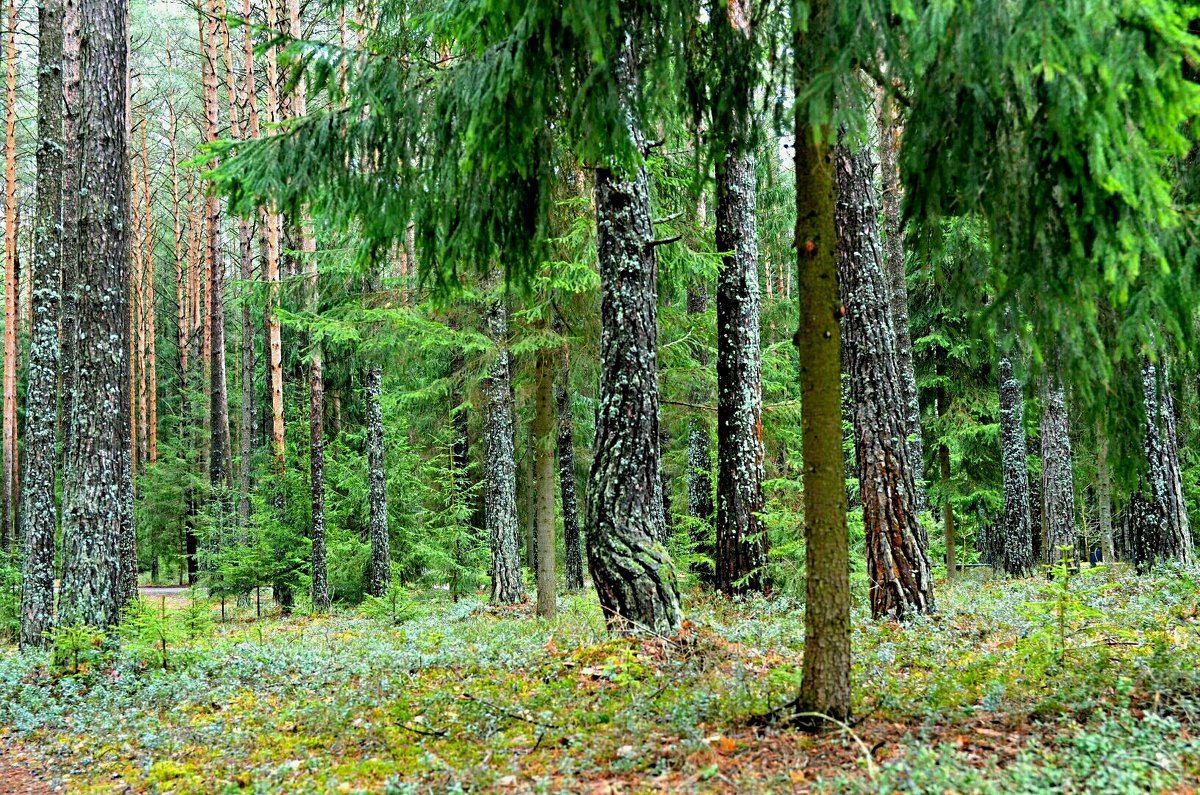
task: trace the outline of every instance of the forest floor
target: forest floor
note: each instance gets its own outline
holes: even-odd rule
[[[0,791],[109,793],[446,792],[864,792],[1096,793],[1195,792],[1200,780],[1200,587],[1181,571],[1145,576],[1098,567],[1062,586],[1039,577],[1018,582],[968,580],[940,589],[938,615],[901,625],[854,615],[856,725],[815,737],[755,720],[790,700],[800,681],[803,608],[785,597],[731,602],[696,596],[687,602],[688,624],[680,637],[667,641],[608,638],[593,594],[569,596],[553,622],[535,620],[528,606],[494,610],[476,599],[451,603],[444,592],[412,594],[400,602],[321,617],[255,618],[255,609],[229,610],[234,620],[209,624],[216,607],[151,609],[115,653],[84,645],[69,667],[0,649],[0,749]],[[164,667],[160,636],[169,637]],[[30,775],[12,779],[14,764]]]

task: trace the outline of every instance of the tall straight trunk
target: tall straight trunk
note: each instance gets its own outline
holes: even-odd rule
[[[1023,577],[1032,573],[1036,564],[1034,549],[1024,412],[1025,402],[1023,385],[1016,378],[1011,360],[1008,356],[1001,356],[998,368],[1004,502],[1002,552],[999,562],[1002,571],[1011,576]]]
[[[711,472],[712,468],[709,432],[700,416],[692,415],[688,423],[688,472],[687,481],[688,515],[694,519],[708,522],[714,517],[714,507]],[[692,315],[702,315],[707,313],[709,304],[708,292],[703,282],[697,280],[689,285],[687,295],[687,314]],[[698,364],[705,369],[709,366],[708,350],[702,347],[697,353]],[[692,401],[700,406],[709,398],[698,390],[692,394]],[[700,544],[704,541],[697,539]]]
[[[568,591],[580,590],[584,587],[582,541],[579,516],[574,452],[572,398],[570,390],[570,376],[569,353],[564,352],[560,369],[560,380],[556,390],[556,398],[558,421],[557,447],[566,561],[566,587]]]
[[[484,402],[483,432],[485,495],[485,514],[491,553],[491,601],[500,604],[519,603],[525,595],[521,572],[516,487],[516,467],[514,445],[514,418],[511,383],[511,359],[507,345],[507,309],[502,296],[489,303],[486,320],[487,331],[496,349],[495,356],[481,384]]]
[[[896,350],[893,321],[888,305],[874,196],[872,165],[865,147],[853,151],[839,143],[834,156],[837,197],[835,220],[839,242],[838,273],[846,315],[842,322],[845,341],[844,356],[851,389],[854,441],[865,530],[870,602],[873,618],[902,618],[935,610],[932,576],[916,498],[916,476],[911,459],[902,383]]]
[[[802,713],[818,713],[841,721],[849,717],[851,709],[850,672],[851,663],[848,529],[842,437],[840,303],[837,280],[834,173],[831,166],[830,129],[812,127],[803,108],[796,113],[796,176],[798,273],[796,287],[799,298],[799,327],[795,337],[799,355],[803,453],[806,565],[805,651],[803,659],[803,677],[796,705]],[[794,23],[795,52],[802,53],[810,50],[809,36],[819,37],[829,24],[829,0],[817,0],[810,5],[807,30]],[[811,66],[802,58],[796,58],[796,87],[807,86]]]
[[[1116,556],[1113,531],[1112,506],[1112,484],[1109,468],[1107,435],[1102,423],[1097,424],[1097,475],[1096,496],[1098,507],[1101,550],[1102,561],[1106,564],[1116,563]]]
[[[760,516],[763,508],[764,451],[762,417],[762,377],[760,341],[760,297],[758,279],[755,160],[742,139],[729,145],[716,170],[716,248],[727,253],[717,279],[717,328],[718,460],[716,528],[716,586],[727,595],[766,589],[767,534]],[[738,132],[740,138],[750,126],[742,120]]]
[[[602,295],[601,367],[593,458],[586,497],[589,567],[609,629],[621,632],[640,631],[672,635],[683,623],[674,565],[661,539],[666,535],[662,496],[657,369],[657,261],[653,242],[649,178],[644,166],[628,172],[597,168],[595,178],[595,200]],[[624,131],[635,148],[644,151],[644,137],[632,113],[637,85],[636,58],[629,35],[613,56],[613,71],[626,109],[629,127]]]
[[[78,133],[80,93],[80,23],[79,0],[65,0],[63,19],[64,46],[63,57],[63,87],[64,115],[63,119],[64,159],[62,188],[61,241],[62,297],[60,339],[60,434],[64,436],[69,423],[72,398],[76,381],[75,366],[76,326],[76,297],[78,281],[78,218],[80,167],[80,139]],[[65,447],[62,454],[65,461]]]
[[[1043,498],[1047,561],[1053,565],[1065,556],[1073,564],[1077,564],[1074,504],[1074,489],[1071,448],[1065,391],[1057,372],[1050,371],[1044,375],[1042,393],[1041,441],[1043,476]]]
[[[274,470],[277,476],[282,475],[285,461],[285,439],[281,327],[278,315],[281,282],[280,271],[281,217],[268,205],[262,212],[264,259],[264,277],[267,287],[266,296],[265,327],[268,364],[267,368],[271,413],[271,444]],[[274,123],[280,121],[280,98],[278,88],[277,49],[271,45],[265,52],[266,109],[269,122]],[[278,24],[275,0],[266,0],[266,28],[273,31]],[[248,79],[247,88],[251,93],[248,102],[251,107],[255,107],[254,82]],[[257,126],[252,115],[252,137],[258,137]],[[246,58],[252,63],[252,49],[247,52]]]
[[[537,543],[536,575],[537,591],[536,615],[543,618],[553,618],[556,611],[556,569],[554,451],[554,435],[555,431],[553,391],[554,365],[552,352],[542,348],[536,354],[536,381],[535,414],[532,428],[537,482],[536,509]]]
[[[708,587],[715,586],[715,571],[716,551],[710,531],[715,515],[712,478],[711,441],[708,425],[697,410],[688,419],[687,515],[695,521],[691,540],[695,554],[709,561],[698,569],[698,577]],[[689,315],[702,315],[708,312],[709,300],[708,291],[702,281],[696,280],[687,289],[687,311]],[[710,366],[707,346],[699,345],[696,354],[698,364],[705,370]],[[710,398],[706,391],[698,388],[691,395],[692,403],[703,406]]]
[[[323,360],[319,349],[310,353],[309,374],[310,420],[310,473],[312,565],[312,599],[314,612],[328,612],[331,602],[327,578],[324,447],[324,428],[323,423],[324,399]]]
[[[251,489],[257,394],[255,387],[255,348],[254,323],[249,301],[243,301],[241,308],[241,400],[239,430],[238,509],[239,525],[244,529],[249,526]],[[254,69],[252,32],[250,24],[243,25],[243,66],[244,92],[239,95],[234,66],[234,54],[230,42],[228,21],[226,16],[222,21],[222,33],[227,71],[227,82],[231,119],[231,134],[235,139],[258,137],[257,109],[253,106],[254,92]],[[238,219],[238,229],[240,260],[240,275],[243,285],[249,285],[253,279],[253,232],[250,219],[243,217]],[[251,8],[249,0],[243,0],[242,18],[249,21]]]
[[[17,9],[15,0],[7,2],[6,47],[6,132],[5,209],[5,322],[3,388],[3,483],[0,490],[0,539],[7,550],[15,549],[16,533],[17,403],[17,345],[18,269],[17,246],[18,224],[16,188],[16,79],[17,57],[16,41]]]
[[[881,207],[884,226],[884,259],[889,307],[894,330],[895,346],[905,418],[910,467],[913,473],[917,510],[923,512],[928,508],[924,477],[924,456],[909,314],[902,211],[903,187],[900,182],[898,158],[902,133],[902,127],[895,101],[887,91],[881,91],[878,107],[878,126],[880,133]]]
[[[1138,536],[1134,543],[1135,561],[1141,569],[1165,559],[1188,563],[1192,560],[1193,545],[1183,490],[1176,438],[1173,402],[1165,362],[1160,359],[1161,366],[1148,356],[1143,360],[1142,377],[1146,419],[1143,445],[1147,463],[1148,504],[1146,508],[1148,521],[1140,523]]]
[[[146,367],[146,382],[147,408],[145,424],[146,444],[146,461],[157,462],[157,357],[155,299],[155,229],[153,213],[153,192],[150,181],[146,124],[144,120],[142,135],[142,182],[144,190],[144,207],[143,211],[145,235],[144,252],[144,291],[145,299],[143,308],[144,352]]]
[[[59,605],[60,624],[108,627],[117,623],[123,602],[121,551],[123,531],[126,527],[124,494],[131,493],[130,474],[122,455],[127,455],[130,407],[125,387],[130,375],[126,344],[129,336],[127,294],[129,259],[129,166],[126,118],[127,99],[127,8],[125,0],[82,0],[80,4],[83,99],[80,130],[82,160],[90,165],[84,173],[79,206],[79,277],[82,288],[78,294],[78,379],[67,437],[63,509],[63,575]]]
[[[55,543],[58,513],[55,498],[57,467],[56,437],[59,340],[59,309],[61,285],[61,221],[63,177],[63,48],[63,0],[43,0],[38,11],[38,117],[36,242],[33,260],[33,318],[28,367],[25,425],[25,461],[22,486],[22,534],[24,545],[20,624],[21,647],[45,647],[47,640],[45,635],[53,626]]]
[[[206,267],[208,274],[206,303],[208,310],[207,352],[209,357],[210,395],[209,478],[216,505],[221,514],[225,514],[228,490],[232,488],[232,474],[230,456],[230,432],[228,414],[228,390],[225,357],[225,315],[224,311],[225,269],[221,237],[222,218],[219,195],[210,191],[206,206]],[[217,140],[219,129],[218,88],[217,15],[216,0],[209,0],[204,47],[205,56],[204,79],[205,141]]]
[[[538,477],[532,431],[529,436],[530,442],[524,459],[526,466],[526,475],[524,479],[525,489],[524,493],[526,509],[525,514],[526,526],[525,541],[526,563],[530,570],[536,572],[537,562],[537,483]]]
[[[386,481],[385,433],[381,402],[382,388],[382,369],[378,363],[370,362],[365,369],[365,394],[367,410],[367,428],[369,531],[371,554],[368,582],[368,592],[377,597],[383,597],[391,586],[391,560]]]

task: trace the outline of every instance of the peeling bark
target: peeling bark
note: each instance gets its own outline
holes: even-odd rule
[[[845,339],[844,358],[852,396],[851,412],[865,531],[870,600],[873,618],[902,618],[935,610],[931,570],[920,521],[905,409],[903,381],[897,359],[893,322],[887,299],[873,193],[872,168],[865,148],[853,152],[840,143],[833,154],[837,193],[835,220],[839,244],[838,271],[845,314],[842,324]]]

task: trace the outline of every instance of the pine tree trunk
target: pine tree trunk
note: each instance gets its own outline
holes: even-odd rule
[[[1042,394],[1041,445],[1042,454],[1044,519],[1046,530],[1046,553],[1048,562],[1053,565],[1065,556],[1073,565],[1077,565],[1075,516],[1074,511],[1074,489],[1071,448],[1065,392],[1057,373],[1049,372],[1044,376]]]
[[[1172,560],[1187,563],[1191,560],[1193,547],[1182,484],[1176,438],[1173,404],[1165,364],[1161,368],[1147,356],[1142,364],[1142,378],[1146,417],[1143,445],[1147,461],[1148,503],[1145,507],[1148,520],[1138,525],[1144,529],[1136,540],[1135,561],[1142,570],[1159,561]]]
[[[574,429],[570,385],[569,354],[564,353],[560,370],[560,381],[556,390],[556,399],[558,419],[558,430],[557,445],[566,560],[566,587],[568,591],[581,590],[584,586],[582,541],[579,517],[573,438]]]
[[[75,353],[77,331],[75,310],[78,281],[78,218],[80,167],[80,138],[78,133],[80,93],[80,31],[79,0],[65,0],[63,19],[64,42],[63,63],[63,87],[64,115],[63,119],[64,161],[62,189],[62,212],[61,271],[62,297],[60,339],[60,435],[64,438],[71,414],[76,380]],[[61,453],[65,464],[65,446]]]
[[[835,222],[839,241],[838,273],[845,314],[842,324],[845,339],[844,356],[852,397],[851,411],[865,530],[870,603],[873,618],[904,618],[913,614],[932,612],[935,608],[929,559],[923,540],[916,497],[916,478],[909,455],[903,384],[896,353],[893,322],[887,299],[874,200],[872,167],[866,149],[853,152],[840,144],[833,155],[837,193]]]
[[[712,469],[709,432],[703,420],[694,413],[688,421],[688,479],[687,483],[688,505],[688,516],[706,523],[714,517],[714,506],[711,473]],[[708,293],[703,282],[697,280],[689,285],[687,296],[687,314],[692,315],[702,315],[707,313],[709,305]],[[701,368],[707,368],[709,364],[708,350],[702,347],[697,352],[697,362]],[[693,402],[701,406],[709,397],[698,389],[691,396]],[[694,539],[698,545],[703,545],[705,539]],[[707,550],[708,557],[714,557],[712,548]]]
[[[495,346],[495,356],[481,384],[484,402],[483,432],[485,497],[485,514],[491,553],[491,602],[499,604],[513,604],[524,600],[524,587],[521,570],[516,488],[516,467],[514,445],[514,418],[511,384],[511,359],[507,345],[507,309],[502,296],[488,305],[486,321],[488,334]]]
[[[818,713],[841,721],[849,717],[851,709],[850,670],[851,666],[848,528],[842,437],[840,303],[837,280],[834,181],[829,144],[830,130],[812,129],[804,112],[797,112],[795,173],[796,177],[798,273],[796,284],[800,319],[796,339],[799,354],[804,462],[804,489],[806,570],[805,651],[803,658],[803,677],[796,706],[803,713]],[[798,54],[810,48],[809,36],[819,36],[829,23],[829,0],[817,0],[810,5],[807,31],[796,30],[795,41]],[[807,86],[810,66],[800,57],[795,68],[797,87]]]
[[[751,154],[741,151],[741,142],[731,143],[717,169],[716,250],[728,253],[717,278],[717,325],[718,461],[716,531],[715,586],[727,595],[765,590],[767,537],[760,515],[764,508],[763,490],[764,462],[761,359],[755,161]]]
[[[1097,424],[1097,477],[1096,494],[1098,506],[1102,562],[1106,564],[1113,564],[1117,560],[1115,551],[1112,512],[1112,483],[1109,471],[1108,450],[1108,440],[1102,423]]]
[[[42,0],[38,12],[38,118],[36,243],[33,261],[34,306],[27,381],[25,428],[25,462],[22,487],[24,557],[22,575],[20,638],[21,647],[44,647],[47,641],[45,634],[53,626],[55,558],[57,450],[56,446],[59,337],[59,309],[61,285],[61,219],[63,176],[63,0]]]
[[[243,301],[241,311],[241,407],[239,430],[239,523],[243,531],[248,527],[251,509],[252,465],[255,434],[255,419],[258,415],[257,398],[258,394],[254,383],[256,370],[254,324],[249,301]],[[238,97],[233,68],[233,55],[229,45],[228,20],[222,20],[229,76],[230,110],[236,132],[249,139],[257,138],[259,134],[254,82],[253,36],[250,24],[243,25],[243,69],[244,91],[241,96],[241,110],[238,109]],[[253,281],[253,232],[249,218],[239,218],[238,225],[240,255],[240,274],[243,284],[248,285]],[[250,20],[251,7],[250,0],[243,0],[242,19]]]
[[[0,492],[0,545],[7,550],[14,550],[16,541],[17,404],[17,330],[18,270],[17,247],[18,224],[16,186],[16,79],[17,57],[16,41],[17,9],[15,0],[7,2],[6,47],[6,160],[5,183],[5,324],[3,390],[3,482]]]
[[[232,474],[230,456],[230,433],[228,415],[228,390],[225,360],[225,332],[224,299],[225,270],[221,237],[221,214],[220,199],[216,192],[209,192],[206,208],[206,233],[207,307],[209,311],[206,351],[209,358],[210,404],[209,479],[217,509],[223,517],[227,508],[227,495],[232,486]],[[217,86],[217,12],[215,0],[209,0],[204,47],[205,53],[204,84],[205,141],[215,141],[219,133]]]
[[[121,458],[128,453],[130,407],[125,386],[129,381],[127,292],[129,261],[129,164],[126,120],[127,11],[125,0],[82,0],[80,5],[83,100],[80,129],[83,161],[90,165],[84,174],[79,209],[79,276],[82,289],[78,295],[78,381],[75,405],[67,435],[63,511],[63,579],[59,603],[59,622],[66,626],[81,624],[103,627],[116,625],[123,604],[121,550],[125,508],[122,493],[132,493],[129,469]]]
[[[388,520],[386,477],[385,433],[381,402],[382,388],[382,369],[377,363],[371,362],[366,367],[365,378],[367,415],[369,530],[371,550],[371,560],[368,582],[368,592],[377,597],[383,597],[391,586],[391,559]]]
[[[889,308],[895,335],[895,347],[901,386],[909,451],[908,458],[914,479],[917,510],[922,513],[928,508],[924,478],[924,454],[909,315],[902,215],[903,188],[900,182],[898,158],[902,129],[895,102],[887,91],[882,91],[879,104],[880,160],[882,191],[882,216],[884,223],[885,268]]]
[[[554,412],[553,393],[554,371],[552,352],[542,349],[536,354],[536,381],[535,414],[532,430],[537,476],[536,518],[537,532],[537,548],[536,571],[537,595],[536,612],[539,617],[549,619],[554,617],[556,610],[556,546],[555,533],[556,525],[554,491]]]
[[[1030,575],[1035,567],[1029,479],[1025,430],[1025,401],[1023,385],[1017,380],[1010,357],[1001,356],[998,369],[1004,501],[1002,555],[998,562],[1000,570],[1009,576],[1022,577]]]
[[[268,364],[267,371],[271,410],[271,444],[274,471],[278,475],[283,475],[285,459],[285,438],[281,328],[278,313],[280,294],[280,249],[281,233],[280,216],[270,207],[265,207],[262,214],[264,258],[264,276],[267,286],[265,317]],[[266,109],[269,122],[279,122],[280,110],[280,99],[278,90],[277,53],[274,45],[266,49],[265,62]],[[266,0],[266,29],[274,30],[278,23],[274,0]],[[252,92],[248,103],[254,108],[256,100]],[[247,80],[248,91],[253,92],[254,82]],[[252,61],[252,51],[247,57]],[[258,137],[255,129],[252,137]]]
[[[662,497],[657,371],[657,263],[654,251],[648,174],[643,166],[626,174],[602,167],[595,172],[595,200],[602,296],[601,369],[593,458],[586,497],[589,567],[609,629],[620,632],[643,631],[669,635],[681,628],[682,616],[674,566],[661,540],[665,533]],[[633,117],[633,97],[636,93],[636,61],[629,38],[614,56],[613,71],[627,106],[630,141],[641,150],[645,140]]]
[[[331,603],[327,577],[324,448],[324,429],[323,424],[324,402],[323,360],[320,350],[316,349],[312,352],[309,365],[310,421],[310,471],[312,566],[312,599],[314,611],[319,613],[328,612]]]

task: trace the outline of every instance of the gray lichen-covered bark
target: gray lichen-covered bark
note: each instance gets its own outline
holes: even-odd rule
[[[61,222],[64,144],[63,131],[63,0],[42,0],[38,10],[38,109],[37,202],[33,276],[33,309],[27,381],[21,504],[22,536],[24,547],[19,641],[24,648],[45,646],[45,634],[53,625],[53,598],[57,507],[55,497],[57,466],[56,436],[58,417],[59,310],[61,286]]]
[[[908,294],[905,261],[902,205],[903,195],[898,159],[902,129],[895,101],[883,90],[878,106],[882,209],[884,228],[885,271],[887,279],[888,303],[894,330],[895,346],[906,424],[909,462],[913,472],[917,509],[922,512],[928,508],[924,480],[924,455],[908,305]]]
[[[1141,507],[1145,516],[1133,525],[1137,531],[1133,540],[1134,561],[1141,569],[1162,560],[1173,560],[1186,563],[1192,561],[1193,545],[1183,488],[1177,445],[1173,403],[1165,364],[1160,366],[1146,356],[1142,366],[1142,379],[1146,416],[1143,446],[1147,461],[1146,488],[1146,503]]]
[[[1045,374],[1042,387],[1041,446],[1043,475],[1042,495],[1046,536],[1045,557],[1050,564],[1056,564],[1065,555],[1071,559],[1077,559],[1072,456],[1065,391],[1058,374],[1052,371]]]
[[[536,354],[535,415],[532,426],[535,463],[537,477],[536,510],[537,552],[535,572],[537,589],[536,615],[543,618],[553,618],[556,611],[556,570],[554,452],[553,448],[555,432],[553,391],[554,371],[552,352],[542,349]]]
[[[566,590],[580,590],[584,587],[582,538],[579,516],[574,450],[574,427],[569,378],[569,359],[564,353],[559,375],[559,382],[556,388],[556,400],[558,416],[558,427],[557,444],[559,476],[565,547]]]
[[[1001,356],[998,367],[1004,506],[1001,554],[997,562],[1004,573],[1019,577],[1029,575],[1035,568],[1033,529],[1030,506],[1030,490],[1024,418],[1024,388],[1016,377],[1011,359],[1007,356]]]
[[[365,398],[367,410],[367,429],[369,534],[371,550],[370,567],[368,575],[368,593],[381,598],[391,586],[391,560],[386,481],[385,431],[381,404],[382,386],[382,368],[375,362],[367,364],[365,372]]]
[[[727,595],[764,590],[767,537],[760,515],[763,510],[764,449],[762,419],[762,370],[761,366],[755,161],[741,140],[730,144],[717,168],[716,249],[727,253],[717,279],[717,322],[718,461],[716,531],[716,586]]]
[[[125,511],[123,498],[131,471],[123,462],[130,432],[129,375],[129,310],[128,279],[130,256],[130,177],[126,120],[127,102],[128,12],[125,0],[83,0],[80,4],[83,97],[79,130],[83,160],[89,167],[83,172],[79,208],[79,285],[77,305],[77,377],[66,440],[63,510],[63,575],[59,605],[59,624],[109,627],[118,623],[122,602],[120,545]]]
[[[656,345],[657,340],[656,261],[651,221],[649,179],[644,165],[625,173],[602,166],[596,170],[595,200],[602,295],[601,369],[593,459],[586,498],[589,567],[609,629],[673,634],[681,627],[682,615],[674,566],[661,540],[665,531],[662,504]],[[626,110],[626,131],[635,147],[644,150],[644,138],[632,113],[636,90],[636,59],[628,36],[619,52],[613,54],[615,79],[619,82]]]
[[[519,603],[524,597],[524,585],[521,573],[516,487],[516,467],[514,445],[514,417],[511,384],[511,358],[507,345],[507,308],[502,297],[488,305],[486,321],[488,333],[496,347],[495,356],[481,384],[484,402],[483,431],[485,498],[485,514],[491,553],[491,601],[500,604]]]
[[[838,272],[845,315],[842,321],[845,366],[851,388],[851,412],[866,539],[870,602],[873,617],[902,617],[935,610],[931,569],[921,529],[904,407],[904,392],[897,359],[892,318],[888,307],[874,201],[871,164],[865,148],[854,151],[841,144],[833,152],[837,195],[835,221],[838,239]]]

